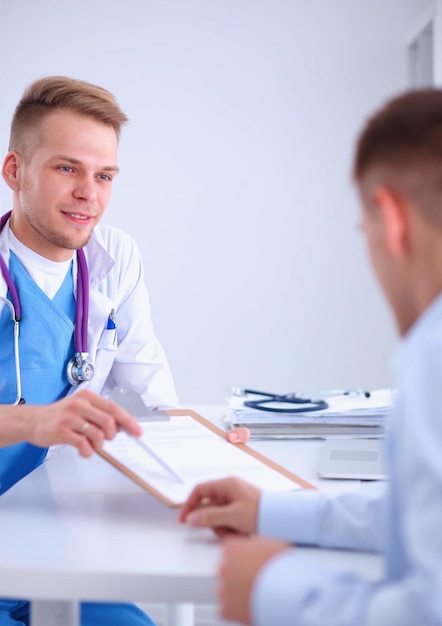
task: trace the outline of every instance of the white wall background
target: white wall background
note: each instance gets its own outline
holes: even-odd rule
[[[334,387],[377,387],[391,384],[390,357],[396,341],[392,321],[368,267],[362,237],[357,228],[358,204],[350,179],[354,140],[366,117],[388,97],[407,87],[406,36],[419,14],[432,3],[428,0],[78,0],[74,4],[50,0],[2,0],[0,6],[0,149],[6,153],[11,114],[26,84],[43,75],[62,74],[97,82],[114,93],[131,120],[122,137],[119,162],[121,169],[105,221],[126,229],[140,242],[157,334],[167,351],[182,404],[223,402],[225,387],[239,385],[283,392]],[[2,213],[10,207],[10,193],[3,184],[0,199]]]

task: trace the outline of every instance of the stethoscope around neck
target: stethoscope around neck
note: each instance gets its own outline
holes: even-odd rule
[[[68,363],[66,372],[68,380],[71,385],[77,385],[81,382],[91,380],[94,375],[94,367],[88,358],[87,343],[87,333],[89,310],[89,281],[87,264],[84,251],[80,248],[77,252],[77,293],[74,332],[75,355]],[[9,291],[11,300],[0,296],[0,300],[8,306],[14,326],[14,353],[17,395],[13,405],[21,404],[25,402],[22,396],[19,347],[20,324],[22,312],[18,293],[5,262],[0,254],[0,269]],[[0,218],[0,233],[11,216],[11,210]]]

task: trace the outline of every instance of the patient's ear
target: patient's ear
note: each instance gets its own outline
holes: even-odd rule
[[[383,232],[383,235],[386,247],[389,253],[396,258],[402,257],[408,253],[410,240],[409,235],[409,213],[408,213],[405,199],[399,194],[384,186],[376,186],[372,192],[372,199],[379,212],[379,218]]]

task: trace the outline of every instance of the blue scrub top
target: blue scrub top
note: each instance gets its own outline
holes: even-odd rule
[[[74,342],[73,337],[75,313],[75,301],[73,289],[72,264],[58,292],[52,300],[41,290],[12,251],[8,268],[19,295],[22,312],[22,319],[20,323],[19,347],[22,394],[28,404],[49,404],[65,396],[70,388],[66,373],[66,365],[74,353]],[[26,442],[0,449],[0,495],[45,460],[47,449],[36,447]],[[13,332],[13,325],[9,308],[4,306],[0,318],[0,404],[12,404],[16,397],[16,383]]]

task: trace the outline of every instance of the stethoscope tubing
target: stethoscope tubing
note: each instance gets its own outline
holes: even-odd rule
[[[77,249],[77,261],[76,302],[74,328],[74,343],[75,355],[69,362],[67,366],[67,379],[73,386],[84,380],[91,380],[94,374],[94,368],[88,358],[87,345],[87,339],[89,308],[89,280],[87,264],[84,249]],[[0,256],[0,272],[4,278],[11,297],[11,301],[6,298],[0,297],[0,299],[5,301],[10,310],[14,324],[14,352],[16,375],[17,397],[14,404],[25,402],[21,395],[22,387],[21,383],[19,349],[18,342],[19,338],[21,315],[21,307],[18,293],[4,259]],[[0,233],[10,217],[12,211],[9,211],[0,218]]]
[[[10,310],[12,320],[14,324],[14,359],[15,363],[16,385],[16,398],[13,405],[19,405],[22,401],[22,393],[21,380],[20,367],[19,344],[19,340],[20,324],[16,314],[15,308],[12,302],[11,302],[6,298],[0,297],[0,300],[4,301]]]
[[[89,303],[88,274],[87,265],[83,248],[77,251],[77,270],[78,274],[77,287],[76,316],[76,321],[74,331],[74,340],[75,348],[77,353],[87,353],[87,328],[89,313]],[[77,288],[81,285],[81,289]]]
[[[89,281],[87,264],[83,248],[77,251],[77,288],[76,311],[74,330],[74,344],[76,353],[81,354],[87,353],[87,329],[89,314],[89,290],[88,285]],[[11,296],[12,301],[15,311],[14,321],[21,321],[21,308],[19,296],[8,269],[4,260],[0,254],[0,271],[4,278]],[[0,233],[13,212],[9,211],[0,218]]]

